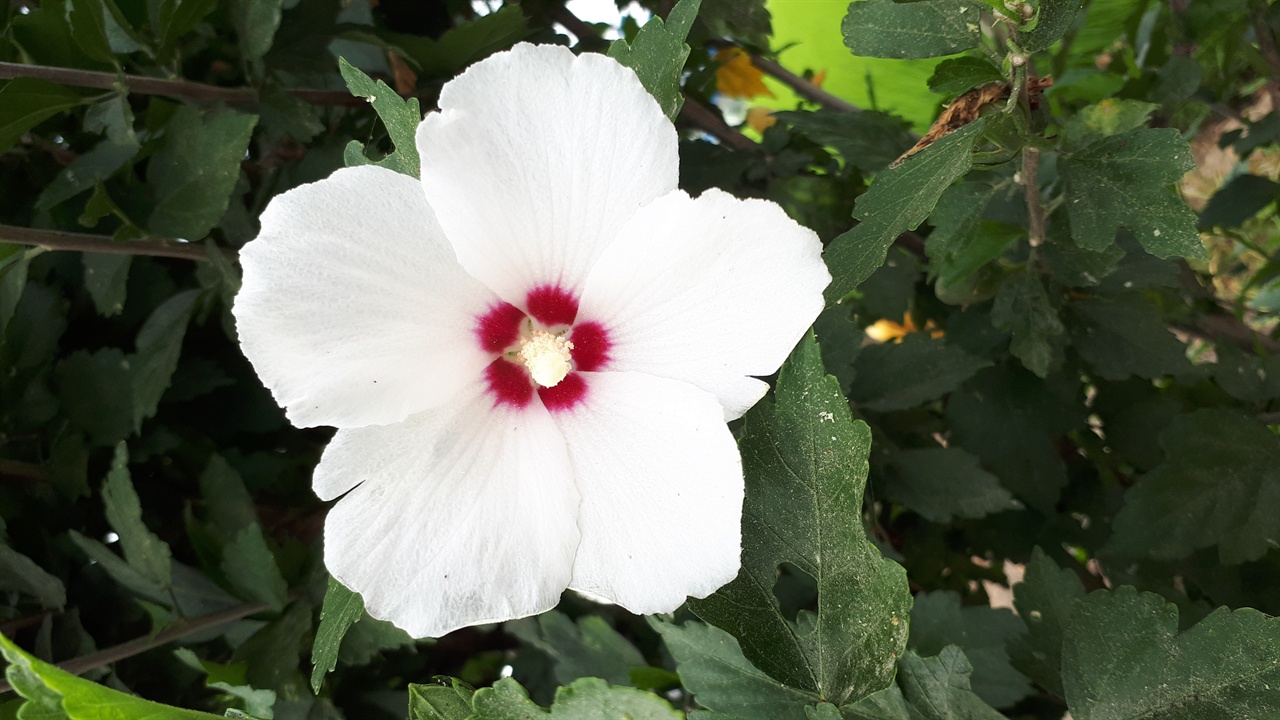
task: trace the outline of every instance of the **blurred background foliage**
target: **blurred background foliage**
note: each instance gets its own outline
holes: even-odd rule
[[[471,708],[470,690],[513,675],[539,704],[605,697],[589,676],[640,690],[613,698],[659,717],[644,690],[705,718],[971,718],[1154,717],[1280,716],[1280,629],[1261,614],[1280,615],[1280,216],[1279,7],[1261,0],[1041,0],[1037,2],[703,0],[682,79],[681,186],[773,199],[823,238],[835,282],[816,328],[822,360],[872,441],[848,429],[852,465],[819,483],[869,477],[861,507],[838,507],[822,521],[865,537],[904,569],[914,601],[907,638],[868,647],[899,663],[897,685],[801,687],[734,640],[712,598],[669,624],[566,595],[559,612],[419,642],[372,618],[328,582],[319,551],[325,506],[310,493],[310,474],[331,432],[292,429],[237,348],[229,307],[238,285],[236,250],[255,236],[257,215],[275,194],[394,150],[388,112],[348,93],[338,57],[430,111],[443,83],[471,63],[522,40],[602,51],[675,3],[630,2],[620,23],[587,21],[584,2],[431,0],[4,0],[0,24],[0,631],[32,655],[6,644],[11,680],[30,699],[0,703],[0,717],[95,718],[104,697],[38,663],[56,663],[103,686],[183,708],[266,719],[524,717],[508,683]],[[790,621],[823,616],[846,592],[790,561],[775,565],[772,605]],[[743,443],[788,432],[783,400],[747,418]],[[824,387],[803,347],[793,361],[794,382]],[[125,717],[200,717],[131,704]],[[1215,673],[1232,696],[1225,701],[1194,683]],[[1131,715],[1114,714],[1107,698],[1132,698]],[[1139,669],[1106,676],[1126,651]],[[596,705],[556,717],[601,717]],[[933,142],[899,163],[924,135]],[[1161,682],[1186,692],[1160,696]]]

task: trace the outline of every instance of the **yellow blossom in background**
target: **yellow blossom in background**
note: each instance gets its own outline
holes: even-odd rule
[[[777,121],[771,109],[761,106],[757,106],[749,109],[746,114],[746,124],[757,132],[762,133],[768,128],[776,124]]]
[[[764,84],[762,71],[752,63],[749,55],[738,47],[727,47],[716,52],[715,59],[721,64],[716,72],[716,82],[719,92],[726,96],[741,99],[748,99],[760,96],[774,97],[773,93]]]
[[[882,319],[866,328],[864,333],[872,340],[879,343],[899,340],[907,334],[922,331],[916,325],[909,313],[904,316],[902,324],[886,319]],[[944,336],[944,331],[936,327],[932,320],[926,322],[923,331],[929,332],[931,337],[938,338]]]

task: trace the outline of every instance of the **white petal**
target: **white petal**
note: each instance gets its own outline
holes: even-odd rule
[[[728,420],[740,416],[764,394],[765,385],[747,376],[765,376],[775,372],[824,306],[822,292],[831,279],[821,258],[821,243],[815,234],[789,218],[776,203],[758,200],[740,200],[713,188],[695,200],[677,190],[638,211],[593,268],[582,296],[578,321],[600,321],[608,330],[611,347],[607,369],[634,370],[687,381],[718,396]]]
[[[671,612],[689,596],[704,597],[735,577],[740,566],[740,522],[744,488],[739,452],[714,397],[686,383],[630,372],[583,373],[589,387],[583,402],[552,416],[563,432],[582,499],[579,524],[583,536],[574,562],[572,588],[611,600],[637,613]]]
[[[481,373],[488,360],[474,333],[476,318],[498,299],[459,266],[415,180],[375,166],[340,169],[327,179],[297,188],[274,198],[262,215],[262,233],[240,253],[244,281],[233,308],[243,351],[295,426],[333,425],[347,427],[398,422],[413,413],[440,404]]]
[[[537,402],[520,411],[494,405],[491,398],[473,386],[447,404],[394,425],[340,430],[325,452],[315,474],[314,488],[322,498],[330,498],[361,482],[332,508],[325,523],[325,563],[335,578],[361,594],[371,615],[394,623],[416,637],[437,637],[460,627],[532,615],[552,609],[567,586],[579,535],[575,522],[578,501],[562,437],[545,410]]]
[[[474,65],[443,87],[439,102],[442,111],[426,116],[417,134],[425,191],[464,267],[509,302],[520,306],[528,290],[547,283],[578,292],[593,262],[634,210],[677,187],[677,133],[632,71],[606,56],[588,53],[576,57],[564,47],[521,44]]]

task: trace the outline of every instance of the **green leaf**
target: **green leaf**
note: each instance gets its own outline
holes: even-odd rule
[[[782,111],[773,113],[773,117],[801,132],[815,142],[836,149],[847,164],[864,172],[873,173],[883,170],[910,148],[915,142],[908,123],[900,118],[884,113],[867,110],[854,113],[823,109],[812,111]]]
[[[117,444],[114,458],[102,490],[106,519],[119,536],[119,541],[125,560],[144,577],[162,587],[169,587],[172,583],[170,550],[168,544],[147,529],[142,518],[140,501],[131,481],[128,466],[128,451],[124,442]]]
[[[46,609],[61,611],[66,603],[66,590],[61,580],[47,572],[28,557],[4,544],[0,544],[0,588],[6,591],[22,593],[37,600]]]
[[[1186,357],[1186,347],[1164,326],[1159,308],[1140,295],[1130,293],[1125,295],[1074,302],[1068,306],[1076,321],[1072,326],[1072,339],[1077,352],[1088,362],[1099,377],[1121,381],[1133,375],[1153,379],[1189,371],[1192,367]]]
[[[509,677],[496,682],[493,687],[478,689],[473,697],[474,720],[526,720],[537,717],[545,717],[551,720],[599,720],[603,718],[626,718],[630,720],[681,720],[681,713],[674,710],[663,700],[649,693],[626,687],[612,688],[601,679],[583,678],[566,687],[558,688],[549,713],[529,699],[527,691],[517,682]]]
[[[985,605],[961,607],[959,595],[951,590],[917,594],[911,614],[911,629],[908,646],[925,656],[943,652],[948,645],[960,646],[973,666],[972,689],[983,701],[997,707],[1008,707],[1033,693],[1029,680],[1012,666],[1005,648],[1007,643],[1026,634],[1025,622],[1005,608],[996,609]]]
[[[1072,25],[1077,14],[1083,5],[1083,0],[1039,0],[1033,28],[1022,33],[1021,38],[1023,49],[1028,52],[1035,52],[1047,49],[1066,34]]]
[[[1052,514],[1060,491],[1067,484],[1066,469],[1054,443],[1054,435],[1078,427],[1083,420],[1072,396],[1069,400],[1054,392],[1055,387],[1020,369],[1001,367],[982,371],[947,400],[947,412],[953,443],[978,455],[985,467],[996,473],[1004,485],[1027,503],[1047,514]]]
[[[421,75],[446,78],[455,75],[470,64],[500,50],[506,49],[531,33],[523,11],[519,7],[508,6],[452,27],[438,38],[393,32],[378,28],[351,30],[343,33],[342,38],[374,44],[405,59]]]
[[[954,646],[948,646],[936,657],[922,658],[913,651],[904,655],[900,664],[899,682],[904,698],[913,711],[911,720],[1005,720],[1003,716],[984,702],[980,697],[970,690],[970,676],[972,668],[963,651]]]
[[[72,528],[68,534],[73,543],[91,560],[118,583],[134,593],[153,602],[163,604],[167,607],[173,607],[174,601],[166,587],[142,574],[139,570],[122,559],[99,541],[86,537]]]
[[[201,291],[191,290],[173,296],[157,307],[144,323],[137,336],[136,351],[129,359],[133,390],[134,430],[141,430],[142,421],[153,416],[177,366],[187,326],[193,314],[196,300]]]
[[[772,23],[766,0],[703,0],[699,18],[716,36],[737,38],[761,46],[768,46],[768,38],[772,33]]]
[[[1176,256],[1204,259],[1208,257],[1195,226],[1195,215],[1171,188],[1194,164],[1187,145],[1175,128],[1137,129],[1102,139],[1077,152],[1061,157],[1059,167],[1065,182],[1065,198],[1074,241],[1086,249],[1101,250],[1115,242],[1117,232],[1122,226],[1131,229],[1147,251],[1161,258]]]
[[[14,315],[26,284],[30,260],[42,252],[40,248],[25,249],[10,246],[11,250],[0,259],[0,345],[4,342],[8,326]],[[0,245],[0,252],[5,249],[5,245]]]
[[[147,14],[154,34],[163,48],[172,48],[177,40],[191,31],[202,20],[217,7],[217,0],[146,0]]]
[[[198,720],[215,720],[220,716],[159,704],[117,691],[75,676],[55,666],[43,662],[25,652],[6,637],[0,634],[0,652],[10,664],[7,673],[11,683],[29,702],[20,712],[23,719],[38,720],[56,720],[61,717],[70,720]],[[65,715],[56,714],[60,709]]]
[[[1166,454],[1166,461],[1143,477],[1125,493],[1125,503],[1114,519],[1115,534],[1108,549],[1126,556],[1145,556],[1166,560],[1185,557],[1195,550],[1216,545],[1221,562],[1230,564],[1260,559],[1280,541],[1280,514],[1274,511],[1280,501],[1280,438],[1255,420],[1228,409],[1204,409],[1175,418],[1159,437]]]
[[[649,624],[662,635],[665,645],[675,660],[677,671],[685,688],[694,693],[699,704],[710,709],[735,717],[760,717],[775,720],[806,720],[805,707],[819,701],[817,694],[780,683],[752,665],[743,654],[737,640],[733,636],[714,626],[692,621],[677,625],[649,617]]]
[[[276,611],[282,610],[287,600],[287,586],[260,526],[255,523],[242,529],[223,549],[223,558],[221,570],[233,588],[246,598],[266,603]]]
[[[344,665],[353,666],[367,665],[386,651],[414,647],[418,641],[411,637],[408,633],[389,622],[374,618],[366,613],[343,635],[338,658]]]
[[[237,647],[232,656],[232,662],[248,662],[246,677],[250,685],[257,688],[269,688],[281,693],[295,694],[303,691],[305,682],[298,669],[304,637],[311,631],[312,605],[303,599],[290,604],[284,614],[263,627]]]
[[[0,86],[0,153],[7,151],[27,132],[43,121],[59,113],[82,104],[87,101],[77,92],[57,84],[33,78],[17,78]]]
[[[845,45],[857,56],[903,59],[927,58],[957,53],[977,46],[980,38],[980,5],[962,0],[923,0],[901,3],[890,0],[859,0],[851,4],[841,26]]]
[[[183,663],[206,676],[206,686],[221,691],[231,698],[243,702],[245,711],[250,715],[258,717],[271,717],[277,696],[273,690],[256,689],[246,684],[244,667],[242,663],[227,665],[201,660],[192,650],[185,648],[180,648],[174,651],[174,655]]]
[[[320,624],[317,629],[311,656],[313,667],[311,678],[312,691],[318,693],[326,674],[335,669],[343,636],[364,614],[363,599],[357,594],[330,576],[321,610]]]
[[[472,697],[475,690],[458,679],[439,676],[435,679],[442,684],[410,684],[408,688],[409,698],[408,720],[465,720],[472,716]]]
[[[928,81],[928,89],[935,93],[954,96],[984,84],[994,82],[1003,82],[1005,79],[1001,71],[987,59],[973,56],[945,59],[937,65]]]
[[[862,221],[851,230],[835,238],[823,254],[834,279],[825,294],[829,303],[838,301],[854,289],[883,263],[888,248],[900,233],[917,228],[933,210],[944,190],[971,168],[973,143],[979,138],[985,121],[978,120],[954,132],[905,160],[902,164],[883,171],[866,192],[857,199],[853,216]]]
[[[1220,188],[1210,199],[1199,219],[1199,226],[1205,228],[1238,228],[1265,208],[1280,200],[1280,184],[1264,177],[1248,174],[1243,174],[1235,177]]]
[[[270,48],[281,21],[283,0],[235,0],[232,6],[232,14],[237,34],[240,40],[239,48],[245,60],[252,63],[260,61]]]
[[[739,577],[706,599],[689,601],[689,607],[703,619],[736,636],[747,660],[776,680],[839,705],[856,700],[891,684],[896,658],[905,646],[910,597],[903,568],[882,556],[863,531],[861,513],[871,435],[865,423],[852,421],[848,404],[834,378],[825,375],[819,347],[811,335],[801,342],[780,371],[774,402],[762,401],[745,416],[741,445],[746,483],[743,517],[743,562]],[[781,563],[790,563],[817,581],[817,615],[804,611],[792,622],[784,614],[772,590]]]
[[[685,41],[698,13],[701,0],[680,0],[669,13],[665,22],[655,14],[629,44],[624,37],[614,41],[609,47],[608,55],[636,72],[644,86],[655,99],[668,118],[675,120],[684,102],[680,84],[681,75],[690,50]]]
[[[105,134],[106,138],[92,149],[74,160],[47,185],[36,200],[36,209],[48,209],[105,181],[130,162],[139,152],[141,145],[134,130],[134,117],[125,94],[121,93],[90,106],[85,112],[84,130]]]
[[[199,480],[201,493],[204,498],[209,520],[224,542],[229,541],[235,534],[257,522],[257,515],[253,499],[245,487],[241,477],[222,456],[215,454],[210,456],[208,463]]]
[[[1021,360],[1024,366],[1042,378],[1046,377],[1051,369],[1059,364],[1060,358],[1052,339],[1064,334],[1065,329],[1038,276],[1030,269],[1024,269],[1005,278],[997,294],[990,318],[996,327],[1010,332],[1012,336],[1010,351]]]
[[[55,369],[60,405],[70,423],[85,432],[93,446],[111,446],[128,436],[134,428],[132,384],[129,358],[117,348],[103,348],[91,354],[82,350],[76,351],[58,363]]]
[[[194,106],[184,105],[177,110],[167,126],[163,143],[147,167],[147,181],[156,191],[155,205],[148,222],[148,228],[157,234],[187,240],[201,240],[226,212],[257,117],[224,109],[211,112],[206,118]]]
[[[618,633],[601,617],[594,615],[584,615],[576,623],[561,612],[551,611],[536,617],[510,621],[503,626],[506,631],[548,656],[552,660],[554,677],[559,685],[566,685],[581,677],[598,677],[614,685],[629,685],[630,669],[648,665],[633,644]]]
[[[922,333],[912,333],[905,336],[900,343],[886,343],[868,346],[862,349],[855,362],[855,377],[850,396],[860,407],[880,412],[905,409],[939,398],[954,390],[979,370],[992,364],[989,360],[973,356],[939,338],[932,338]]]
[[[1064,696],[1061,673],[1063,635],[1076,600],[1083,597],[1085,592],[1079,577],[1069,569],[1061,569],[1037,546],[1027,566],[1023,580],[1013,587],[1015,607],[1027,626],[1027,635],[1011,637],[1006,647],[1015,667],[1042,687],[1060,697]]]
[[[889,496],[929,520],[941,523],[950,522],[953,517],[976,518],[1017,507],[1011,494],[1000,485],[998,478],[979,467],[979,459],[962,449],[937,447],[901,451],[892,458],[897,471],[889,475],[887,489]]]
[[[1068,134],[1074,144],[1078,145],[1077,134],[1086,137],[1091,133],[1090,142],[1096,141],[1097,136],[1107,137],[1136,130],[1146,126],[1151,114],[1160,107],[1156,104],[1133,100],[1114,98],[1108,98],[1100,102],[1082,109],[1077,117],[1068,121]]]
[[[423,118],[417,98],[403,99],[381,80],[375,81],[343,59],[339,57],[339,69],[348,88],[353,95],[367,99],[385,126],[395,150],[374,164],[415,178],[419,176],[421,164],[415,140],[416,129]],[[371,162],[362,152],[359,156],[359,162]],[[351,145],[348,145],[348,165],[356,164],[351,162]]]
[[[1280,619],[1270,618],[1253,609],[1219,608],[1184,632],[1178,633],[1178,609],[1157,595],[1123,587],[1115,592],[1097,591],[1077,602],[1067,629],[1063,649],[1063,678],[1068,706],[1074,720],[1156,720],[1160,718],[1270,718],[1280,713]]]
[[[109,317],[120,313],[123,309],[129,272],[132,256],[126,254],[82,253],[81,260],[84,271],[84,283],[98,313],[103,317]]]

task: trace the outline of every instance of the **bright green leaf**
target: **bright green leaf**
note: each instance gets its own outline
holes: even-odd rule
[[[366,98],[385,126],[394,148],[393,152],[374,164],[417,178],[419,176],[421,164],[415,140],[417,128],[422,119],[422,115],[417,98],[403,99],[381,80],[375,81],[343,59],[339,57],[339,69],[351,93],[358,97]],[[347,146],[347,165],[371,162],[364,151],[360,151],[356,163],[352,162],[352,144]]]
[[[1171,188],[1194,164],[1186,143],[1175,128],[1159,129],[1138,129],[1105,138],[1061,159],[1059,167],[1065,182],[1065,198],[1074,240],[1085,249],[1101,250],[1115,242],[1117,231],[1122,227],[1132,230],[1145,249],[1160,258],[1177,257],[1208,258],[1195,226],[1195,214]]]
[[[561,686],[583,677],[598,677],[614,685],[628,685],[630,669],[647,665],[641,653],[601,617],[593,615],[582,616],[576,623],[562,613],[551,611],[532,618],[510,621],[504,626],[505,630],[546,655],[552,660],[555,679]]]
[[[850,396],[861,407],[880,412],[905,409],[939,398],[955,389],[979,370],[991,365],[991,361],[973,356],[939,338],[932,338],[922,333],[912,333],[905,336],[900,343],[886,343],[864,347],[855,361],[855,377]]]
[[[996,327],[1011,332],[1010,352],[1021,360],[1026,368],[1043,378],[1059,363],[1059,355],[1052,340],[1064,334],[1065,329],[1038,276],[1032,270],[1024,269],[1005,278],[997,294],[990,318]]]
[[[1069,569],[1061,569],[1037,546],[1027,566],[1023,581],[1013,586],[1015,608],[1027,627],[1027,634],[1010,638],[1006,647],[1015,667],[1044,688],[1060,697],[1064,695],[1061,674],[1063,633],[1071,614],[1075,601],[1085,595],[1084,587],[1076,573]]]
[[[1280,714],[1280,621],[1248,608],[1233,610],[1221,607],[1182,633],[1178,632],[1178,609],[1157,595],[1123,587],[1116,591],[1096,591],[1075,604],[1063,644],[1063,678],[1068,706],[1074,720],[1160,720],[1166,718],[1272,718]]]
[[[842,25],[845,45],[857,56],[902,59],[929,58],[961,52],[977,46],[980,38],[980,5],[962,0],[923,0],[899,3],[892,0],[859,0],[851,4]]]
[[[650,19],[631,43],[621,38],[610,44],[608,55],[636,72],[644,86],[655,99],[668,118],[676,119],[684,100],[680,86],[681,75],[690,50],[685,41],[698,13],[701,0],[680,0],[669,13],[665,22],[656,15]]]
[[[1221,562],[1230,564],[1256,560],[1280,544],[1280,483],[1280,439],[1257,421],[1228,409],[1204,409],[1175,418],[1159,437],[1166,454],[1166,461],[1143,477],[1125,493],[1125,503],[1114,519],[1115,534],[1109,548],[1127,556],[1148,556],[1163,560],[1183,558],[1197,549],[1216,545]]]
[[[962,128],[878,175],[867,192],[859,197],[853,215],[862,222],[833,240],[823,254],[834,279],[825,293],[829,303],[837,301],[854,289],[883,263],[888,248],[900,233],[917,228],[933,210],[941,195],[951,183],[969,171],[972,165],[972,149],[984,126],[984,121],[979,120]]]
[[[520,684],[511,678],[500,679],[492,688],[479,689],[473,697],[474,720],[527,720],[544,717],[550,720],[599,720],[603,718],[626,718],[630,720],[681,720],[682,715],[657,696],[628,687],[610,687],[604,681],[594,678],[583,678],[566,687],[557,688],[554,703],[548,712],[534,703]]]
[[[852,421],[848,404],[835,379],[825,375],[819,347],[811,335],[800,343],[780,372],[774,401],[762,401],[745,416],[741,443],[746,484],[743,518],[743,562],[739,577],[706,599],[689,601],[689,607],[703,619],[736,636],[747,660],[776,680],[837,704],[856,700],[891,684],[896,658],[904,650],[910,600],[903,568],[882,556],[863,531],[861,513],[871,435],[865,423]],[[788,620],[772,590],[781,563],[790,563],[817,581],[818,613],[801,612],[795,621]]]
[[[343,636],[364,614],[363,600],[358,594],[344,586],[330,576],[322,606],[320,624],[316,631],[315,640],[312,650],[311,659],[313,666],[311,681],[312,691],[318,693],[326,674],[333,671],[336,665]]]
[[[662,635],[665,645],[675,660],[677,671],[685,688],[694,693],[698,704],[734,717],[758,717],[776,720],[805,720],[805,707],[820,700],[815,693],[788,686],[770,677],[750,663],[743,654],[737,640],[730,634],[714,626],[691,621],[679,626],[650,617],[650,625]]]
[[[945,652],[946,646],[955,645],[961,647],[973,667],[972,690],[987,703],[997,707],[1009,707],[1032,693],[1030,681],[1012,666],[1005,648],[1007,643],[1026,634],[1026,627],[1022,620],[1007,609],[998,609],[983,605],[961,607],[959,595],[948,590],[916,594],[911,616],[910,647],[924,656]]]
[[[0,86],[0,152],[6,151],[19,141],[23,134],[48,118],[84,103],[85,99],[77,92],[62,86],[43,80],[31,78],[17,78]]]
[[[194,241],[203,239],[226,212],[230,195],[234,189],[257,117],[223,109],[204,115],[195,106],[183,105],[176,112],[166,128],[164,140],[159,150],[149,161],[146,175],[148,182],[156,191],[155,205],[147,223],[148,229],[160,235]]]
[[[892,458],[897,472],[890,475],[886,490],[890,497],[929,520],[942,523],[950,522],[952,517],[975,518],[1017,507],[1010,493],[1001,486],[998,478],[979,467],[979,459],[959,447],[903,450]]]

